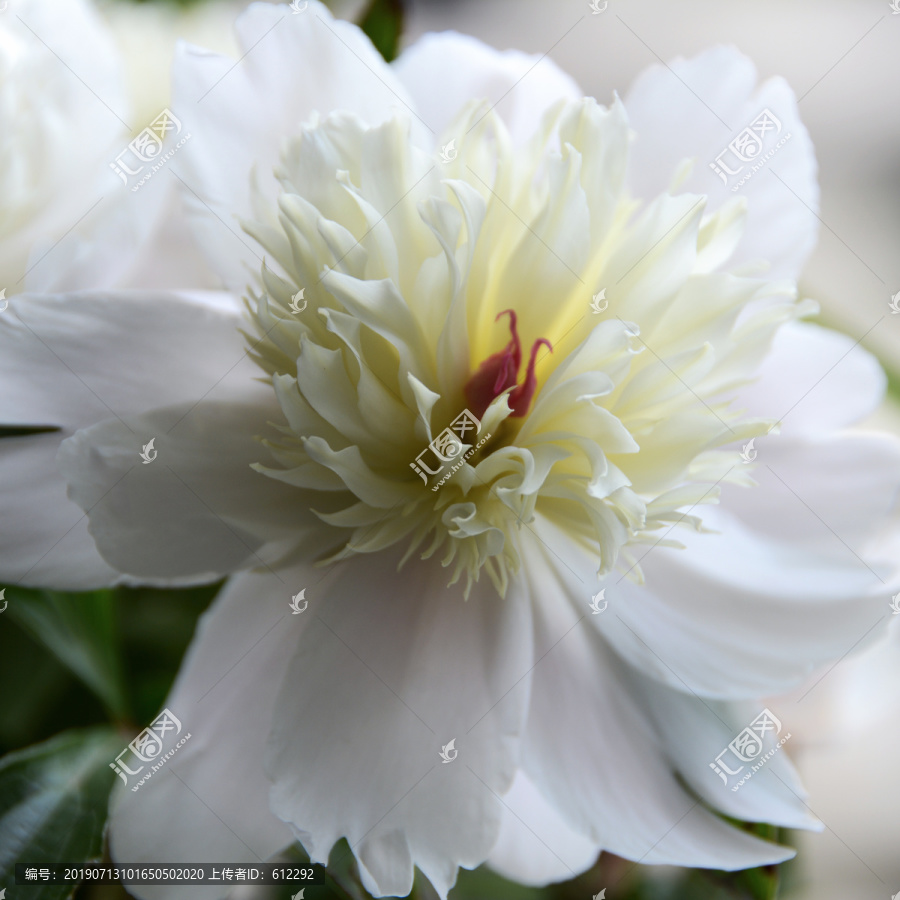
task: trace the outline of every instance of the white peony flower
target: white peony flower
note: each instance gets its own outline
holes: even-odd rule
[[[653,119],[670,74],[653,69],[624,104],[587,100],[550,61],[499,53],[458,34],[428,36],[387,67],[359,31],[311,2],[304,16],[256,3],[238,21],[243,63],[186,48],[176,66],[176,98],[194,135],[184,154],[195,224],[208,258],[236,292],[257,265],[244,313],[230,295],[146,293],[32,297],[12,309],[81,375],[57,385],[49,355],[19,365],[21,410],[80,429],[63,444],[58,463],[108,570],[159,583],[233,576],[203,621],[167,704],[192,737],[157,773],[113,793],[110,834],[113,858],[131,862],[265,859],[298,839],[317,862],[346,836],[370,893],[407,895],[417,866],[445,898],[459,870],[487,862],[513,879],[538,885],[584,872],[603,849],[636,861],[732,869],[782,861],[793,853],[731,826],[723,817],[815,828],[786,753],[735,792],[709,766],[762,708],[754,698],[788,689],[847,651],[883,617],[893,567],[874,552],[898,483],[900,448],[894,439],[844,430],[878,403],[885,381],[877,364],[847,338],[796,321],[815,307],[797,299],[793,281],[814,238],[814,215],[772,179],[751,182],[750,208],[701,167],[721,149],[698,145],[703,193],[641,193],[660,169],[672,176],[671,145],[687,156],[698,102],[687,89],[667,97],[662,131]],[[755,91],[755,72],[734,50],[716,49],[672,68],[740,129],[768,107],[793,137],[779,152],[779,174],[815,209],[814,157],[789,87],[776,80]],[[26,551],[44,553],[65,524],[48,497]],[[776,242],[779,281],[749,276],[749,263]],[[37,459],[15,490],[32,501],[49,462]],[[2,320],[1,350],[23,360],[14,319]],[[257,245],[236,243],[222,224],[237,213]],[[78,565],[80,546],[51,571],[59,586]],[[463,416],[464,460],[444,432]],[[180,889],[140,887],[140,897],[175,897]],[[740,455],[752,437],[760,457],[752,467]],[[158,457],[139,456],[151,438]]]

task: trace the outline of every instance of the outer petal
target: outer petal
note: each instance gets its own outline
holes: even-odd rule
[[[841,553],[861,568],[865,565],[854,552],[878,569],[868,544],[887,531],[890,516],[896,508],[900,486],[900,442],[891,435],[850,431],[830,438],[806,439],[775,435],[757,442],[758,453],[753,475],[759,485],[749,489],[728,485],[723,490],[722,507],[764,539],[820,553],[824,541],[828,552]]]
[[[673,687],[709,697],[746,698],[782,692],[798,684],[817,667],[845,655],[863,635],[878,636],[876,625],[884,619],[884,585],[848,549],[821,540],[815,548],[781,541],[753,532],[725,512],[703,510],[703,523],[718,534],[680,533],[676,536],[686,547],[682,550],[656,546],[641,562],[647,583],[639,586],[626,579],[614,582],[606,593],[617,614],[598,625],[615,647],[639,669]],[[780,497],[774,511],[783,503],[797,500]],[[825,529],[810,516],[810,527]]]
[[[503,799],[504,809],[499,838],[488,860],[489,866],[510,880],[527,885],[543,885],[573,878],[590,868],[595,863],[601,848],[594,842],[569,827],[554,807],[546,801],[526,774],[520,770],[510,791]]]
[[[252,168],[257,167],[263,188],[275,183],[271,176],[284,137],[294,134],[315,112],[323,115],[338,109],[353,111],[375,125],[398,110],[408,112],[413,108],[405,89],[362,32],[355,25],[335,19],[319,0],[311,0],[304,14],[294,15],[286,4],[252,3],[237,21],[237,37],[243,54],[239,62],[183,44],[177,49],[173,77],[174,112],[181,112],[193,136],[178,155],[177,170],[187,184],[184,194],[197,236],[212,267],[228,286],[240,292],[249,281],[249,271],[258,272],[260,261],[250,239],[240,232],[238,217],[251,218],[250,189]]]
[[[393,64],[394,71],[410,93],[419,112],[434,132],[441,135],[458,112],[470,100],[488,100],[504,120],[514,140],[519,143],[528,138],[540,122],[542,113],[560,99],[575,100],[584,96],[577,84],[550,59],[513,50],[499,51],[473,37],[452,32],[426,34],[405,50]],[[465,138],[460,134],[457,143]]]
[[[414,865],[425,874],[443,899],[455,881],[458,866],[474,867],[486,859],[499,834],[503,795],[512,784],[527,700],[531,645],[530,617],[525,603],[499,599],[491,585],[477,585],[466,602],[459,588],[446,589],[447,572],[433,562],[409,562],[399,574],[390,553],[354,559],[328,577],[328,584],[307,593],[313,619],[304,633],[279,695],[267,767],[274,783],[271,808],[292,826],[314,860],[324,861],[336,839],[346,836],[361,866],[364,883],[376,896],[405,895],[411,890]],[[445,764],[439,753],[453,739],[459,757]]]
[[[306,553],[313,556],[317,535],[327,539],[328,531],[312,513],[301,492],[250,468],[268,455],[257,436],[271,430],[269,423],[280,419],[281,413],[270,386],[256,386],[256,393],[237,403],[209,401],[160,410],[125,421],[109,420],[79,432],[61,446],[58,465],[69,482],[69,497],[90,514],[90,530],[103,557],[118,570],[139,578],[200,578],[271,563],[294,543],[307,539]],[[158,459],[144,464],[139,449],[153,437]]]
[[[90,292],[46,296],[24,295],[13,298],[0,319],[0,376],[6,388],[0,395],[0,423],[53,425],[73,430],[111,416],[129,416],[153,407],[200,399],[244,356],[244,339],[238,331],[241,321],[236,304],[225,294],[142,292]]]
[[[166,705],[182,721],[183,731],[192,737],[136,791],[131,790],[145,773],[130,777],[127,789],[118,779],[110,803],[110,843],[113,860],[124,862],[157,862],[192,863],[200,860],[242,863],[266,859],[294,841],[289,829],[268,810],[269,783],[263,770],[264,747],[275,708],[275,697],[302,629],[310,624],[308,618],[291,616],[288,605],[292,586],[317,577],[308,571],[283,571],[280,576],[243,574],[231,580],[202,619]],[[185,895],[184,887],[143,886],[131,890],[143,900],[178,900]],[[227,892],[219,886],[191,888],[192,896],[216,900]]]
[[[0,504],[3,520],[11,525],[5,529],[0,550],[0,571],[4,582],[73,591],[90,590],[117,582],[119,576],[99,555],[88,531],[88,519],[81,509],[66,498],[66,481],[56,469],[55,460],[59,445],[59,434],[50,434],[4,439],[0,443]]]
[[[569,825],[612,853],[649,864],[667,864],[734,869],[781,861],[793,855],[790,850],[755,839],[731,827],[706,809],[680,785],[645,706],[631,683],[628,666],[618,659],[577,609],[573,609],[566,584],[560,581],[559,572],[570,560],[535,540],[527,555],[527,577],[535,602],[535,659],[528,730],[523,746],[523,768]]]
[[[646,201],[667,190],[678,165],[687,158],[697,161],[682,189],[709,195],[712,207],[741,194],[750,201],[745,235],[730,265],[766,260],[770,263],[769,276],[796,278],[816,243],[818,198],[817,166],[809,134],[800,120],[794,93],[782,78],[772,78],[757,88],[757,73],[752,62],[732,47],[714,47],[689,60],[677,58],[667,67],[654,65],[640,76],[627,95],[625,105],[638,138],[632,150],[630,180],[634,192]],[[781,131],[765,133],[761,152],[725,184],[710,166],[765,108],[780,121]],[[735,190],[739,178],[748,174],[787,134],[791,136],[750,180]],[[739,168],[733,154],[723,157],[731,170]]]
[[[758,772],[736,792],[716,775],[709,765],[722,751],[761,711],[761,707],[747,704],[743,712],[728,704],[700,699],[666,687],[633,671],[631,678],[651,715],[658,731],[667,757],[696,794],[713,807],[740,821],[764,822],[790,828],[821,829],[821,824],[811,815],[805,802],[807,795],[787,754],[790,748],[777,752],[766,761],[765,769]],[[784,721],[781,736],[790,735],[790,722]]]
[[[806,323],[791,323],[780,328],[776,334],[771,351],[764,359],[757,379],[739,392],[734,406],[746,408],[751,416],[778,417],[783,435],[799,435],[828,433],[855,423],[872,413],[882,401],[886,384],[885,372],[874,357],[850,338],[837,332]]]
[[[5,579],[25,584],[72,590],[90,589],[114,582],[114,573],[96,552],[82,511],[66,497],[65,482],[53,463],[59,444],[77,429],[111,416],[129,416],[152,405],[200,400],[245,353],[237,329],[239,318],[225,295],[143,293],[118,294],[90,293],[42,297],[24,294],[13,298],[0,319],[0,376],[6,388],[0,395],[0,425],[41,425],[58,429],[48,434],[4,439],[0,444],[0,508],[4,517],[17,525],[0,550],[0,571]]]
[[[708,697],[738,699],[780,693],[800,683],[815,667],[842,657],[862,636],[878,637],[877,624],[885,619],[884,595],[889,586],[839,542],[788,542],[782,538],[754,531],[726,511],[703,507],[702,520],[714,533],[694,533],[684,528],[669,536],[685,544],[685,549],[657,546],[637,554],[647,582],[639,586],[621,572],[607,580],[605,598],[613,615],[589,617],[616,652],[646,674],[678,690]],[[560,574],[567,579],[571,596],[586,605],[597,588],[594,559],[556,531],[541,534],[568,565]],[[782,491],[769,507],[775,515],[782,504],[801,502]],[[811,514],[808,528],[826,529]],[[887,579],[889,568],[881,565],[880,577]],[[815,616],[815,629],[809,626],[811,616]]]
[[[162,289],[183,290],[219,287],[220,281],[206,266],[187,224],[175,177],[161,171],[134,193],[108,167],[97,180],[96,193],[97,205],[60,244],[38,245],[32,257],[35,263],[26,280],[27,291],[49,293],[105,289]],[[166,154],[178,142],[168,136],[161,152]],[[111,148],[106,156],[114,158],[128,142],[123,138],[122,147]]]

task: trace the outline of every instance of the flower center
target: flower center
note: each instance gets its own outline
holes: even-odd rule
[[[529,361],[524,379],[521,384],[516,383],[521,362],[521,344],[517,329],[517,318],[514,310],[508,309],[498,314],[495,321],[508,313],[511,337],[504,349],[487,357],[466,383],[464,390],[469,410],[480,419],[494,399],[512,387],[508,401],[511,412],[510,417],[520,418],[526,415],[536,390],[537,381],[535,371],[538,350],[543,343],[552,352],[552,345],[546,338],[539,338],[532,346]]]
[[[593,551],[600,580],[621,560],[629,577],[640,578],[639,544],[678,546],[668,534],[676,525],[701,528],[693,508],[716,500],[720,482],[749,483],[732,444],[766,432],[771,424],[730,409],[730,391],[752,377],[758,359],[778,325],[805,312],[790,289],[765,287],[757,281],[707,269],[709,259],[728,258],[736,213],[733,204],[704,220],[696,197],[663,195],[642,213],[624,190],[629,129],[619,104],[607,111],[588,99],[563,106],[545,120],[543,137],[518,165],[499,119],[479,106],[468,107],[453,128],[468,137],[448,178],[410,142],[408,121],[398,117],[374,128],[343,112],[309,125],[287,145],[277,173],[282,189],[276,212],[259,193],[262,221],[244,223],[278,266],[262,268],[259,286],[250,293],[258,335],[250,352],[270,379],[286,421],[264,444],[271,457],[253,468],[296,489],[296,500],[320,519],[323,527],[298,534],[296,554],[307,553],[314,533],[322,564],[398,545],[447,567],[449,583],[465,578],[465,592],[485,573],[502,596],[532,540],[522,529],[533,521]],[[616,315],[596,321],[589,311],[590,295],[603,284],[616,284]],[[484,335],[503,316],[509,316],[509,340],[495,353]],[[535,370],[542,344],[555,356],[539,385]],[[528,335],[560,335],[534,340],[526,368],[517,325]],[[309,303],[301,311],[292,300],[301,289]],[[572,272],[585,289],[571,287]]]

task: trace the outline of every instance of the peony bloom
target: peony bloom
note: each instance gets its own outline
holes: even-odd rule
[[[187,48],[176,64],[176,105],[195,134],[181,161],[194,189],[193,220],[207,258],[237,295],[150,293],[32,296],[14,307],[84,378],[48,397],[51,360],[23,365],[30,403],[51,423],[62,408],[82,426],[64,442],[57,461],[106,567],[135,580],[180,583],[232,576],[203,621],[167,704],[192,738],[140,787],[118,785],[111,803],[111,853],[124,862],[265,859],[298,839],[318,862],[345,836],[371,894],[407,895],[417,866],[445,898],[460,868],[488,863],[515,880],[541,885],[587,870],[602,849],[637,861],[730,869],[783,861],[793,853],[731,826],[723,817],[815,828],[786,753],[736,792],[725,786],[709,765],[762,708],[755,698],[793,688],[883,619],[891,566],[876,553],[898,481],[900,446],[889,438],[844,430],[879,402],[883,373],[852,341],[798,321],[816,307],[798,299],[794,279],[814,239],[814,216],[775,180],[758,177],[723,204],[719,177],[703,168],[728,141],[700,124],[707,112],[662,69],[647,73],[624,104],[598,105],[546,60],[522,79],[534,61],[453,34],[428,36],[387,67],[359,32],[312,1],[304,16],[256,3],[238,21],[244,64]],[[756,91],[752,65],[733,51],[718,48],[674,69],[740,129],[767,108],[793,137],[781,150],[778,173],[815,207],[815,162],[790,89],[777,79]],[[232,215],[242,216],[246,246],[224,230]],[[770,251],[773,276],[761,277],[760,249]],[[845,554],[823,522],[840,522]],[[139,888],[141,897],[176,896],[167,888]],[[697,169],[677,168],[680,157],[696,155]],[[139,457],[152,437],[158,458]]]

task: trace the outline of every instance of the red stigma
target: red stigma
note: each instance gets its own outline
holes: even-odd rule
[[[480,419],[492,401],[498,396],[512,387],[508,401],[511,411],[511,417],[522,417],[526,415],[536,390],[537,381],[535,371],[538,348],[543,344],[552,352],[552,346],[548,340],[540,338],[532,345],[529,362],[523,382],[517,385],[517,376],[521,361],[521,345],[517,330],[517,316],[510,308],[498,314],[495,321],[507,313],[510,317],[510,340],[502,350],[489,356],[469,379],[464,388],[469,410]]]

